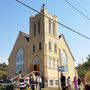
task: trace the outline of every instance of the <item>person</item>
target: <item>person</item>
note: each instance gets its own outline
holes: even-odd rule
[[[20,69],[19,74],[19,78],[21,78],[23,73]]]
[[[73,81],[74,85],[74,90],[78,90],[78,82],[76,76],[75,76]]]
[[[86,76],[83,76],[82,78],[82,82],[85,89],[86,83]]]
[[[79,76],[78,81],[78,89],[80,90],[81,84],[81,78]]]
[[[32,79],[31,75],[29,80],[30,88],[32,88]]]
[[[29,77],[27,75],[25,79],[26,87],[30,88],[29,87]]]
[[[68,90],[71,90],[71,84],[70,75],[67,79],[67,86]]]
[[[42,79],[40,75],[39,80],[39,89],[41,90],[42,84]]]
[[[61,79],[61,84],[62,90],[66,90],[66,78],[63,74],[62,72],[61,74],[61,78],[60,81]]]
[[[30,81],[29,81],[31,89],[34,90],[35,90],[34,81],[35,80],[31,77],[30,76]]]
[[[23,73],[20,69],[18,77],[16,78],[17,80],[16,86],[19,90],[20,86],[20,80],[22,77]]]
[[[25,80],[23,74],[22,74],[19,80],[19,84],[20,90],[25,90],[26,88]]]
[[[38,77],[36,77],[35,82],[36,90],[38,87]]]
[[[90,90],[90,85],[88,84],[85,85],[85,90]]]

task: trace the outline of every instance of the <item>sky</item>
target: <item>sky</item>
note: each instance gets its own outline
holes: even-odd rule
[[[0,0],[0,63],[4,63],[2,62],[8,63],[8,59],[10,54],[12,50],[16,40],[20,30],[21,31],[22,31],[29,34],[29,17],[33,15],[37,14],[37,13],[26,7],[17,2],[15,1],[17,0]],[[41,7],[43,3],[47,5],[45,6],[51,14],[56,15],[58,17],[58,21],[71,28],[89,37],[90,39],[90,20],[87,19],[78,12],[67,3],[66,4],[65,0],[19,0],[26,4],[39,11],[40,11]],[[86,57],[90,54],[90,40],[89,40],[78,35],[67,29],[62,26],[58,25],[58,28],[59,34],[63,34],[75,59],[75,63],[76,67],[77,65],[82,63],[86,61]],[[67,0],[72,4],[84,14],[88,17],[90,18],[90,0]]]

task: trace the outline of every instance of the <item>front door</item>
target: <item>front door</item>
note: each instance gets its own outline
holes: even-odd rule
[[[34,74],[36,75],[39,75],[40,70],[40,66],[41,65],[38,64],[34,65],[34,71],[38,71]]]

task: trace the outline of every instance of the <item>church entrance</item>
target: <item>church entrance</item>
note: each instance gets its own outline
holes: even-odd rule
[[[34,65],[34,71],[40,71],[40,65],[38,64],[36,65]]]
[[[35,75],[40,75],[40,61],[38,57],[36,57],[33,62],[34,72],[35,70]]]
[[[34,65],[34,67],[35,75],[39,75],[40,71],[40,65],[38,64],[36,65]]]

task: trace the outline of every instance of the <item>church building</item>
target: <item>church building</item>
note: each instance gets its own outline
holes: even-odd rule
[[[9,65],[8,70],[8,74],[10,78],[12,78],[16,76],[19,72],[19,71],[23,71],[24,74],[26,74],[30,73],[34,71],[41,72],[38,74],[44,77],[45,85],[49,87],[59,86],[58,85],[58,80],[60,80],[61,71],[58,72],[58,67],[64,67],[64,72],[63,72],[66,77],[70,76],[71,80],[72,80],[75,75],[75,62],[74,58],[66,41],[64,35],[59,35],[58,30],[58,23],[55,22],[59,20],[58,19],[57,16],[50,14],[47,9],[41,9],[40,13],[35,15],[36,16],[31,16],[29,22],[29,34],[23,33],[25,32],[20,31],[15,43],[15,44],[12,50],[8,60]]]

